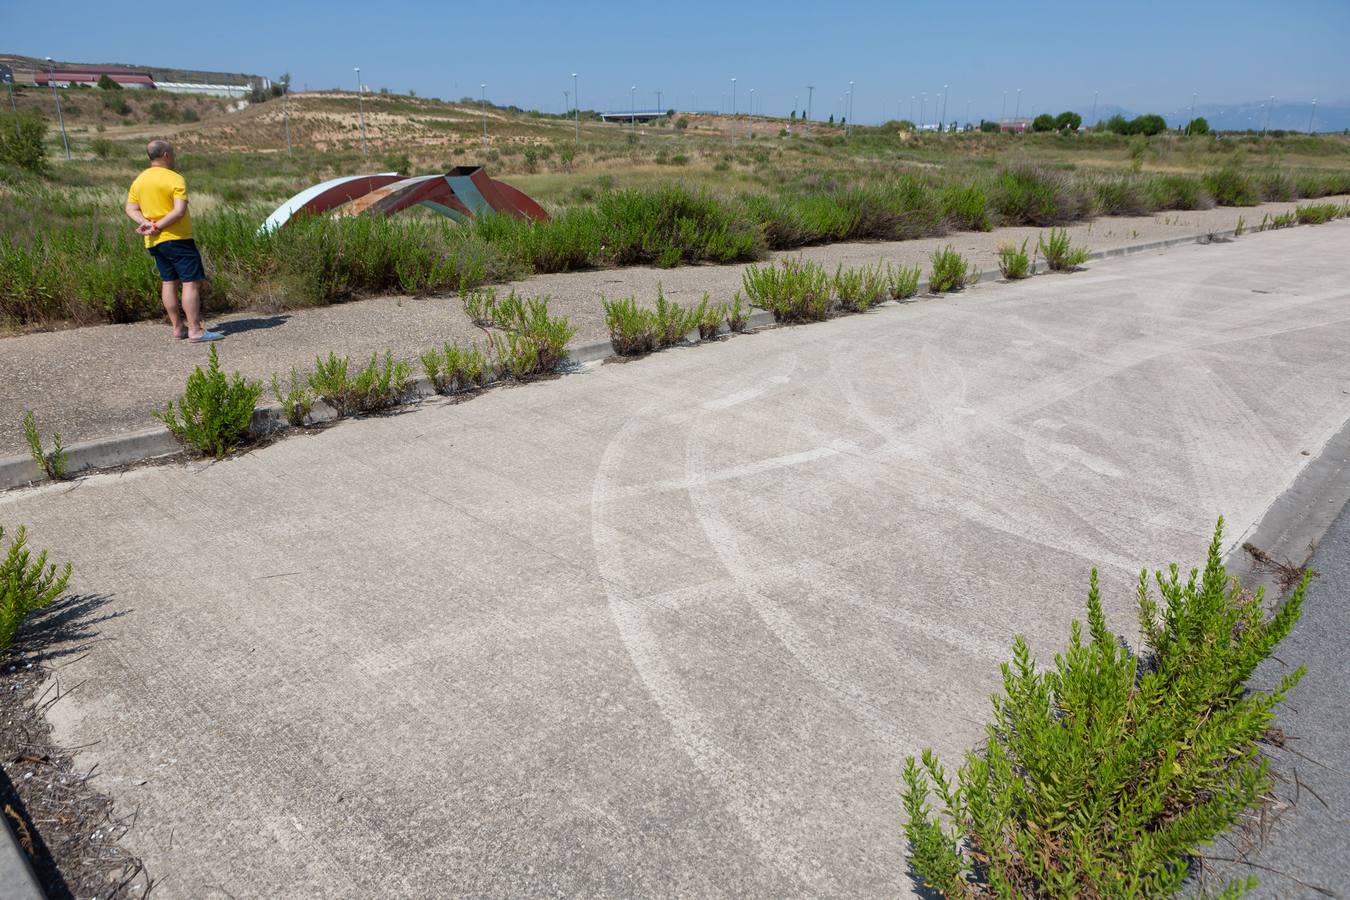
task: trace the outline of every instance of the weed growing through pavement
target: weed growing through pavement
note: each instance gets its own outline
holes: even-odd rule
[[[480,327],[486,327],[493,324],[495,311],[497,303],[495,289],[489,287],[466,290],[461,289],[461,300],[465,313],[474,324]]]
[[[1294,213],[1299,224],[1322,224],[1331,221],[1339,216],[1341,208],[1333,203],[1325,203],[1321,204],[1298,205]]]
[[[185,391],[177,403],[170,401],[164,411],[154,411],[153,415],[162,421],[174,436],[199,452],[220,458],[246,439],[256,405],[263,390],[262,382],[246,380],[238,371],[228,379],[220,368],[216,345],[211,344],[206,371],[198,366],[188,378]]]
[[[60,433],[53,433],[53,450],[49,453],[44,450],[37,426],[34,411],[28,410],[23,420],[23,429],[30,453],[49,479],[56,481],[62,480],[65,476],[67,467],[67,455],[61,441]]]
[[[921,273],[921,267],[917,264],[908,267],[903,265],[893,268],[887,263],[887,284],[890,297],[896,300],[906,300],[912,298],[917,294]]]
[[[886,300],[890,291],[887,274],[879,263],[875,266],[865,266],[859,269],[843,270],[842,265],[838,266],[833,281],[834,293],[841,307],[849,312],[864,312],[873,306]]]
[[[1306,575],[1287,600],[1267,615],[1261,592],[1248,593],[1224,570],[1221,519],[1204,567],[1183,579],[1175,565],[1154,579],[1161,601],[1152,593],[1146,570],[1139,578],[1138,619],[1145,646],[1137,653],[1108,628],[1093,570],[1087,600],[1087,631],[1075,620],[1065,652],[1055,655],[1053,668],[1040,668],[1023,638],[1015,639],[1012,662],[1003,665],[1003,695],[996,696],[984,746],[968,754],[952,779],[929,750],[906,762],[904,797],[911,864],[927,885],[948,897],[1160,897],[1176,895],[1190,874],[1196,850],[1232,828],[1271,788],[1271,778],[1258,744],[1272,724],[1275,707],[1304,674],[1302,666],[1284,676],[1273,690],[1251,689],[1247,680],[1299,620],[1308,580]],[[1236,897],[1255,885],[1250,878],[1228,886],[1221,896]],[[938,809],[928,803],[935,792]]]
[[[831,279],[821,266],[809,260],[784,258],[778,264],[750,265],[743,272],[743,288],[751,305],[770,310],[777,321],[787,323],[824,320],[828,315],[831,299]]]
[[[932,267],[929,280],[929,290],[933,293],[942,293],[954,290],[959,290],[978,281],[978,275],[973,266],[950,245],[933,252],[930,257]]]
[[[546,296],[527,300],[516,296],[514,291],[499,303],[494,314],[494,323],[508,333],[505,337],[494,336],[494,347],[508,354],[507,370],[518,378],[555,372],[567,358],[566,348],[576,330],[565,317],[554,317],[549,314],[548,306],[550,298]]]
[[[726,320],[729,330],[734,333],[741,333],[745,331],[748,325],[749,315],[749,309],[743,302],[741,292],[737,291],[734,295],[733,302],[727,310]]]
[[[392,351],[387,351],[382,362],[378,354],[373,354],[368,364],[354,375],[350,374],[350,360],[330,352],[328,359],[316,358],[315,370],[309,377],[309,388],[332,407],[340,418],[356,412],[373,412],[395,406],[406,394],[412,371],[406,362],[393,360]]]
[[[716,337],[722,323],[727,317],[729,313],[728,305],[724,303],[714,304],[710,303],[710,294],[705,292],[700,304],[693,312],[693,317],[698,327],[701,340],[710,340]]]
[[[55,564],[48,564],[48,553],[42,550],[34,560],[27,546],[26,528],[20,527],[11,539],[4,556],[0,558],[0,660],[7,655],[20,625],[27,615],[50,604],[64,592],[71,573],[69,562],[59,574]],[[0,525],[0,541],[4,541],[5,529]]]
[[[296,368],[291,369],[289,384],[283,385],[279,375],[274,373],[271,380],[273,394],[281,405],[288,424],[299,427],[304,424],[312,408],[314,396],[306,380],[301,377]]]
[[[1238,237],[1242,236],[1246,228],[1246,222],[1245,217],[1240,215],[1234,230],[1234,236]]]
[[[1049,269],[1053,271],[1072,271],[1076,269],[1089,258],[1090,252],[1087,248],[1074,248],[1066,229],[1050,229],[1048,242],[1044,235],[1038,236],[1037,252],[1043,256]]]
[[[1012,244],[1001,244],[998,248],[998,262],[1000,273],[1004,279],[1016,280],[1028,277],[1032,274],[1032,261],[1027,252],[1027,244],[1029,239],[1025,239],[1020,246]]]
[[[424,372],[438,393],[448,393],[479,388],[487,383],[487,360],[477,346],[464,347],[447,342],[441,351],[432,349],[421,356]]]
[[[657,336],[655,315],[652,311],[639,307],[632,296],[611,301],[601,296],[611,343],[616,353],[625,356],[642,355],[655,349]]]
[[[697,325],[697,320],[694,312],[666,299],[660,282],[658,282],[655,312],[655,323],[656,343],[658,348],[671,346],[682,341],[687,333]]]

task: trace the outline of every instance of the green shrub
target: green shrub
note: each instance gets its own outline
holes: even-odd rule
[[[843,270],[842,264],[838,265],[833,281],[834,293],[842,308],[851,312],[864,312],[873,306],[886,300],[889,294],[889,284],[887,275],[879,262],[876,266],[857,269]]]
[[[98,88],[107,91],[119,91],[123,89],[121,85],[115,81],[107,74],[102,73],[96,83]]]
[[[49,479],[56,481],[64,479],[67,466],[67,455],[63,447],[59,433],[53,433],[53,450],[49,453],[44,451],[33,411],[28,410],[23,420],[23,428],[27,444],[31,455]]]
[[[1055,120],[1051,115],[1043,113],[1035,117],[1032,122],[1032,132],[1047,132],[1055,130]]]
[[[919,281],[921,276],[921,267],[917,264],[908,267],[904,265],[894,268],[887,264],[887,286],[890,297],[896,300],[908,300],[917,294]]]
[[[1030,166],[1021,166],[1000,171],[993,185],[989,203],[1002,224],[1045,226],[1075,221],[1085,217],[1091,206],[1082,190],[1061,173]]]
[[[931,268],[929,283],[929,290],[933,293],[942,293],[963,288],[969,284],[973,284],[978,278],[978,273],[974,271],[973,266],[949,244],[945,247],[930,254]]]
[[[1259,196],[1262,200],[1287,202],[1296,199],[1297,193],[1295,182],[1288,172],[1272,171],[1263,173],[1259,176],[1258,187]]]
[[[1166,120],[1161,116],[1156,114],[1145,114],[1136,117],[1129,122],[1128,133],[1134,135],[1154,136],[1167,130]]]
[[[185,391],[176,406],[171,400],[164,411],[154,411],[154,416],[162,421],[175,437],[197,451],[220,458],[246,440],[256,405],[263,389],[262,383],[247,380],[237,372],[228,380],[220,368],[216,345],[211,344],[208,365],[205,372],[199,365],[188,378]]]
[[[548,310],[549,297],[545,297],[523,300],[512,291],[508,297],[498,303],[493,315],[494,324],[508,332],[505,342],[497,345],[509,349],[508,372],[518,378],[554,372],[567,358],[566,348],[575,332],[566,317],[551,317]]]
[[[303,425],[311,410],[314,398],[306,382],[295,368],[291,369],[289,385],[283,385],[278,374],[274,373],[271,380],[271,385],[274,395],[283,408],[284,415],[289,424],[297,427]]]
[[[650,264],[666,267],[703,261],[731,262],[755,258],[759,251],[759,235],[753,224],[737,215],[730,206],[706,194],[695,194],[680,186],[669,186],[650,191],[625,190],[607,192],[598,197],[595,210],[605,239],[607,261],[615,265]]]
[[[685,337],[698,323],[693,311],[687,310],[677,304],[667,300],[659,281],[658,286],[655,312],[655,332],[657,347],[671,346],[682,341]]]
[[[750,265],[743,272],[743,287],[749,303],[771,311],[777,321],[786,323],[824,320],[829,313],[831,279],[822,267],[809,260],[784,258],[778,264]]]
[[[1099,213],[1106,215],[1143,215],[1153,208],[1138,180],[1128,177],[1096,179],[1092,182],[1095,198],[1095,204]]]
[[[1074,247],[1065,229],[1050,229],[1048,242],[1044,235],[1038,236],[1037,252],[1045,258],[1047,266],[1051,271],[1073,271],[1089,259],[1090,251],[1086,248]]]
[[[978,185],[949,184],[941,190],[941,203],[948,224],[955,228],[976,231],[988,231],[992,229],[987,200],[984,190]]]
[[[0,116],[0,163],[7,164],[38,175],[45,175],[48,170],[45,141],[47,127],[45,121],[35,113],[26,111],[17,114],[7,113]]]
[[[392,351],[387,350],[382,363],[378,354],[373,354],[368,364],[354,375],[349,374],[350,363],[348,357],[339,357],[331,351],[327,359],[316,358],[315,371],[309,375],[309,389],[334,409],[337,416],[344,417],[354,412],[373,412],[395,406],[406,394],[411,371],[407,363],[393,360]]]
[[[72,568],[68,562],[59,575],[54,564],[49,565],[47,551],[42,551],[34,561],[26,544],[26,530],[21,526],[9,543],[4,557],[0,559],[0,659],[7,655],[20,626],[27,615],[50,604],[65,591]],[[4,539],[5,529],[0,525],[0,542]]]
[[[1082,123],[1082,117],[1078,113],[1070,111],[1063,111],[1055,119],[1054,125],[1055,129],[1061,131],[1076,132],[1080,127]]]
[[[476,346],[465,348],[446,342],[442,351],[431,350],[421,356],[425,374],[439,393],[447,393],[478,388],[487,382],[487,361]]]
[[[601,297],[611,343],[616,353],[625,356],[639,355],[650,352],[655,349],[657,337],[655,315],[652,311],[638,307],[634,296],[611,301]]]
[[[1207,189],[1203,180],[1192,176],[1178,174],[1150,175],[1144,183],[1144,188],[1148,205],[1152,210],[1175,210],[1208,209],[1215,205],[1215,201]]]
[[[1297,206],[1295,212],[1296,218],[1299,224],[1322,224],[1337,218],[1340,214],[1342,208],[1333,203],[1324,203],[1322,204],[1310,204]]]
[[[743,304],[741,292],[737,291],[734,296],[732,304],[727,309],[726,319],[729,330],[734,333],[743,333],[748,325],[749,309]]]
[[[700,304],[693,312],[693,318],[697,325],[701,340],[710,340],[716,337],[722,322],[726,319],[729,313],[728,305],[724,303],[714,304],[710,303],[710,295],[705,293]]]
[[[1299,667],[1270,692],[1247,688],[1248,679],[1299,619],[1308,578],[1268,618],[1260,594],[1246,593],[1222,566],[1221,519],[1202,576],[1194,569],[1183,582],[1176,566],[1155,575],[1161,605],[1150,590],[1146,571],[1140,577],[1137,612],[1146,647],[1138,656],[1107,627],[1093,570],[1087,602],[1088,636],[1075,620],[1066,652],[1056,655],[1054,669],[1040,672],[1024,639],[1015,639],[1013,661],[1003,666],[1003,696],[996,696],[985,749],[970,752],[952,781],[930,751],[906,761],[904,801],[912,865],[928,885],[949,897],[1021,896],[1054,898],[1171,896],[1182,888],[1195,853],[1232,827],[1272,785],[1257,744],[1273,720],[1273,709],[1305,672]],[[929,806],[930,790],[935,790],[948,828]],[[1223,896],[1236,897],[1255,882],[1231,884]]]
[[[104,160],[109,159],[116,151],[117,145],[109,139],[99,137],[90,141],[90,151],[98,158]]]
[[[497,301],[495,288],[485,287],[461,291],[461,302],[466,315],[476,325],[480,327],[486,327],[494,323]]]
[[[1254,206],[1260,202],[1258,193],[1250,177],[1231,166],[1206,173],[1202,179],[1203,186],[1219,206]]]
[[[1189,122],[1185,128],[1185,134],[1197,136],[1210,134],[1210,125],[1204,117],[1196,117]]]
[[[998,248],[999,268],[1002,277],[1009,280],[1017,280],[1029,277],[1032,273],[1032,262],[1027,253],[1027,244],[1029,239],[1024,239],[1020,247],[1014,244],[1000,244]]]

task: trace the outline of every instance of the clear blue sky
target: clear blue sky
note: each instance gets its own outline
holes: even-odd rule
[[[949,83],[948,118],[964,119],[968,100],[973,118],[999,116],[1003,92],[1023,88],[1021,113],[1090,108],[1096,90],[1102,105],[1167,113],[1188,105],[1193,91],[1202,105],[1258,100],[1344,102],[1350,97],[1350,1],[1272,3],[1249,0],[1104,3],[994,2],[869,2],[837,5],[754,0],[652,4],[349,2],[118,4],[71,1],[43,4],[3,1],[0,17],[0,51],[92,62],[125,62],[275,75],[289,70],[297,88],[353,87],[357,64],[367,86],[448,98],[478,94],[481,82],[494,102],[559,112],[573,71],[579,72],[582,106],[627,109],[634,84],[639,108],[655,106],[658,88],[665,107],[716,109],[730,106],[731,78],[736,77],[737,108],[745,111],[753,87],[757,109],[779,114],[806,103],[806,85],[815,84],[814,114],[825,118],[854,80],[856,121],[909,116],[909,98],[925,91],[930,99]]]

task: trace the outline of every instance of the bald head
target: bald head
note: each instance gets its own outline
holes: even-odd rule
[[[147,146],[147,152],[150,162],[155,163],[165,164],[173,157],[173,149],[169,142],[162,140],[151,140]]]

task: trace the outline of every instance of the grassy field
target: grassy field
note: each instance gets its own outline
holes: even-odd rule
[[[74,89],[60,92],[74,159],[65,162],[55,127],[47,130],[48,171],[41,176],[0,165],[0,322],[7,331],[133,319],[160,315],[153,271],[121,209],[126,186],[144,165],[143,144],[151,136],[173,139],[192,194],[193,214],[212,278],[207,299],[211,310],[299,307],[383,292],[433,292],[539,272],[643,263],[665,266],[756,259],[769,250],[844,240],[901,239],[1013,224],[1048,226],[1092,217],[1317,197],[1350,192],[1350,140],[1338,136],[1254,135],[1124,137],[1107,134],[917,134],[897,127],[859,128],[848,139],[833,125],[681,115],[648,125],[619,126],[584,115],[578,143],[571,118],[396,95],[371,95],[363,100],[369,155],[363,157],[357,96],[338,92],[310,93],[242,108],[218,98]],[[300,189],[335,175],[390,169],[415,174],[479,163],[538,199],[555,218],[534,227],[498,217],[463,228],[419,210],[388,221],[349,219],[306,221],[264,238],[255,230],[271,208]],[[19,90],[19,108],[55,120],[50,91]],[[285,151],[288,122],[294,153]]]

